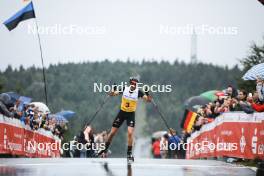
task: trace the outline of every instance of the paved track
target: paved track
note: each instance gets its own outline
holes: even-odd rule
[[[205,176],[254,176],[255,172],[248,168],[225,163],[220,161],[202,160],[176,160],[154,159],[138,159],[130,166],[127,165],[126,159],[120,158],[96,159],[79,159],[65,158],[43,159],[24,159],[21,158],[17,159],[0,159],[0,175],[11,176],[60,176],[58,175],[67,176],[80,176],[78,175],[92,176],[165,176]]]

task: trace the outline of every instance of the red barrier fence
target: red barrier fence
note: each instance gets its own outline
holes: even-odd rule
[[[199,130],[201,131],[194,132],[188,140],[188,146],[186,158],[189,159],[205,158],[212,157],[232,157],[249,159],[253,159],[257,158],[264,159],[264,113],[246,114],[242,112],[231,112],[229,113],[225,113],[216,118],[213,122],[205,125]]]
[[[38,131],[33,131],[28,127],[22,124],[18,119],[14,119],[8,118],[0,114],[0,155],[5,154],[16,155],[24,157],[60,157],[60,142],[59,138],[55,137],[52,133],[43,129],[39,129]]]

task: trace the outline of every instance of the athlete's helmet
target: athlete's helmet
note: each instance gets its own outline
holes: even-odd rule
[[[130,77],[130,84],[133,80],[133,82],[137,82],[138,84],[139,80],[139,77],[137,76],[134,76]]]

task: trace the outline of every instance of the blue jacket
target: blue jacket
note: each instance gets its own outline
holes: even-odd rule
[[[170,145],[172,143],[176,144],[180,143],[181,140],[180,139],[177,135],[173,136],[170,136],[168,140],[168,144]]]

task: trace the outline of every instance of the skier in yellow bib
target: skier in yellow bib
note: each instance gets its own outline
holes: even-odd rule
[[[130,86],[128,86],[124,87],[120,92],[120,90],[114,91],[109,94],[112,96],[116,96],[122,94],[122,99],[121,103],[120,110],[114,121],[112,125],[111,131],[108,136],[105,149],[98,152],[98,156],[106,153],[113,138],[124,121],[126,121],[127,125],[127,136],[128,140],[127,153],[127,157],[128,161],[134,161],[134,158],[132,154],[133,136],[135,124],[135,113],[137,106],[137,102],[139,98],[143,98],[143,99],[148,102],[152,101],[150,96],[145,94],[143,91],[139,90],[137,85],[139,81],[137,77],[131,77],[130,80]]]

